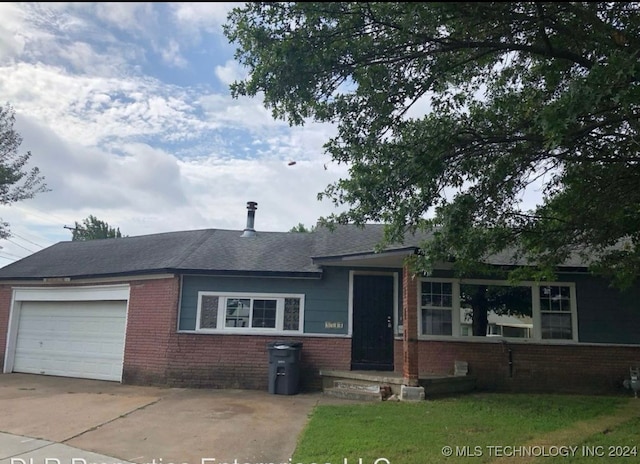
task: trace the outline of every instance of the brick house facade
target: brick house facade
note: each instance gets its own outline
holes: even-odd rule
[[[200,231],[100,241],[103,243],[63,243],[0,270],[0,361],[3,372],[47,372],[48,367],[32,368],[23,358],[33,361],[26,340],[21,344],[21,317],[43,315],[55,322],[56,310],[70,298],[77,301],[113,299],[125,320],[120,359],[113,362],[117,373],[108,379],[129,383],[188,387],[268,389],[268,343],[283,339],[302,342],[300,371],[302,390],[321,389],[320,370],[356,370],[367,360],[355,354],[363,348],[378,354],[376,342],[364,347],[370,337],[355,334],[366,319],[356,313],[376,302],[368,298],[359,303],[355,287],[389,281],[387,325],[392,332],[388,368],[403,377],[405,385],[415,386],[421,376],[452,374],[455,361],[465,361],[482,391],[619,393],[630,366],[640,364],[640,334],[639,288],[622,295],[585,275],[566,275],[560,285],[571,286],[573,340],[544,340],[537,327],[537,338],[470,337],[457,333],[432,336],[425,332],[432,307],[425,306],[425,286],[432,278],[412,275],[401,262],[412,249],[401,248],[388,255],[369,252],[375,239],[363,240],[360,231],[353,229],[339,241],[320,234],[260,233],[252,243],[240,238],[240,231]],[[265,329],[253,330],[251,326],[240,329],[227,326],[232,301],[272,302],[273,320],[262,319]],[[282,304],[295,300],[299,305],[294,330],[284,329]],[[358,242],[360,253],[318,248],[318,243],[331,245]],[[218,269],[210,266],[221,261],[230,248],[247,250]],[[455,289],[460,283],[444,273],[435,280]],[[206,302],[215,302],[212,319],[204,319]],[[288,248],[297,258],[270,258]],[[60,304],[49,307],[40,304],[52,297]],[[166,258],[166,249],[173,249],[180,259]],[[257,268],[260,259],[275,268]],[[88,268],[90,262],[100,262],[101,269]],[[100,310],[81,312],[87,318]],[[149,262],[153,257],[162,254],[162,261]],[[87,258],[104,255],[102,262]],[[73,289],[87,291],[74,296]],[[456,314],[456,306],[447,313]]]

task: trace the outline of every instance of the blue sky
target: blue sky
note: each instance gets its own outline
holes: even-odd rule
[[[62,240],[72,239],[68,227],[92,214],[130,235],[205,228],[243,229],[246,221],[246,201],[257,201],[256,230],[285,231],[298,224],[314,225],[318,218],[336,211],[329,201],[318,202],[317,195],[326,185],[346,175],[346,167],[331,163],[321,146],[335,131],[329,124],[311,124],[294,128],[273,119],[260,98],[232,99],[227,86],[246,73],[233,59],[234,49],[221,32],[228,11],[239,3],[4,3],[0,6],[0,104],[12,104],[16,114],[15,128],[24,139],[19,152],[31,151],[31,163],[40,168],[51,191],[10,206],[0,206],[0,217],[9,223],[14,237],[0,241],[0,266]]]

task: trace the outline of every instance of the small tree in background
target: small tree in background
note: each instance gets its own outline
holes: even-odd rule
[[[97,219],[94,215],[90,215],[80,223],[76,222],[74,228],[70,228],[72,232],[72,241],[83,241],[110,238],[121,238],[122,235],[119,228],[114,228],[104,221]]]
[[[19,155],[18,149],[22,142],[22,137],[13,128],[15,120],[15,112],[12,106],[8,104],[4,107],[0,106],[0,205],[9,205],[19,201],[32,198],[38,193],[49,191],[43,182],[44,178],[37,167],[25,169],[31,155],[30,151]],[[10,237],[9,224],[0,220],[0,238]]]
[[[306,233],[313,232],[315,229],[314,225],[309,228],[306,227],[303,223],[299,223],[298,225],[289,230],[289,232],[300,233]]]

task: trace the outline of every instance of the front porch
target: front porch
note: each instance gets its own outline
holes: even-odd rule
[[[352,323],[352,337],[350,370],[319,369],[323,393],[331,396],[350,399],[379,401],[398,399],[413,401],[468,392],[476,388],[476,377],[468,374],[468,362],[456,359],[450,369],[439,369],[434,372],[420,374],[418,311],[420,299],[418,277],[412,273],[407,264],[403,262],[401,283],[397,272],[351,271],[350,276]],[[394,320],[402,326],[402,339],[397,338],[394,328]]]
[[[347,399],[375,401],[382,401],[401,397],[402,387],[405,383],[402,374],[390,371],[353,371],[321,370],[322,385],[324,394],[335,397]],[[476,388],[476,378],[471,375],[420,375],[418,379],[418,386],[424,388],[425,399],[452,395],[470,392]]]

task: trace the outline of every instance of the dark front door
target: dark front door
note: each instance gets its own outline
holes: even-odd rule
[[[352,343],[352,370],[368,369],[373,370],[393,370],[393,340],[394,277],[390,275],[365,275],[355,274],[353,281],[353,320]]]

